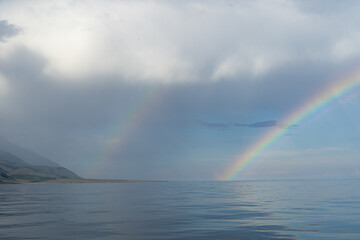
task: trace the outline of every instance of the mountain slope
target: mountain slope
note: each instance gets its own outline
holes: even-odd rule
[[[16,156],[24,161],[29,164],[34,165],[42,166],[57,167],[61,167],[61,166],[54,162],[30,150],[17,145],[11,142],[0,136],[0,151],[5,151]]]
[[[16,181],[13,177],[9,176],[8,173],[4,170],[0,168],[0,183],[15,183]]]
[[[65,168],[61,167],[39,166],[29,164],[18,157],[8,152],[0,151],[0,174],[1,176],[0,181],[18,180],[35,181],[40,181],[56,179],[78,179],[81,178],[71,171]]]

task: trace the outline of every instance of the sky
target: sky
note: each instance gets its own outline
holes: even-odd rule
[[[0,136],[49,158],[83,177],[96,178],[175,180],[215,180],[265,135],[274,129],[288,127],[289,131],[272,144],[234,176],[233,180],[353,178],[360,178],[360,89],[355,89],[326,108],[319,110],[305,121],[295,125],[284,121],[293,112],[328,86],[360,68],[360,1],[240,0],[205,1],[75,0],[0,0]]]

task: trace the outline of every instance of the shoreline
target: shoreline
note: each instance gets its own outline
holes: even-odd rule
[[[87,183],[132,183],[151,182],[160,182],[162,181],[146,180],[126,180],[108,179],[55,179],[51,180],[41,181],[35,182],[23,180],[16,180],[16,182],[10,181],[12,182],[2,182],[5,184],[67,184],[72,183],[70,184]]]

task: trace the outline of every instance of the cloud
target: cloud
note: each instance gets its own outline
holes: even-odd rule
[[[43,71],[49,76],[58,77],[63,80],[93,79],[89,76],[117,75],[122,81],[165,82],[220,81],[224,79],[233,78],[239,81],[245,78],[259,78],[291,63],[301,63],[305,61],[344,61],[360,56],[358,41],[359,31],[351,13],[359,9],[358,3],[342,8],[342,14],[336,14],[330,19],[326,12],[321,14],[312,12],[314,7],[309,7],[300,1],[285,1],[281,0],[263,1],[239,1],[234,3],[211,1],[181,1],[180,3],[172,1],[104,1],[100,6],[96,0],[84,1],[36,1],[36,10],[33,9],[34,2],[19,1],[15,3],[1,2],[0,14],[25,30],[16,43],[21,44],[43,55],[48,61]],[[14,27],[3,22],[7,27],[7,34],[14,34]]]
[[[6,40],[6,39],[16,35],[20,32],[20,28],[12,24],[9,24],[7,20],[0,20],[0,42],[2,42]]]
[[[224,129],[231,127],[232,125],[228,123],[216,123],[204,122],[200,122],[200,125],[203,127],[209,128]]]
[[[280,125],[276,122],[278,121],[272,120],[268,121],[265,121],[252,123],[247,126],[255,128],[264,127],[273,127],[278,126]]]
[[[89,169],[99,164],[102,168],[92,177],[159,178],[160,169],[178,179],[190,178],[201,172],[215,172],[225,165],[236,155],[269,128],[297,128],[282,120],[331,81],[338,73],[345,73],[358,64],[360,54],[357,42],[359,37],[358,2],[339,11],[335,2],[317,7],[304,4],[311,1],[235,1],[230,4],[226,1],[101,1],[71,1],[19,0],[15,1],[0,1],[0,15],[9,22],[2,21],[0,31],[5,31],[0,38],[7,43],[0,43],[0,134],[12,141],[46,156],[86,177]],[[225,130],[242,129],[242,135],[229,132],[204,131],[200,128]],[[110,149],[111,142],[119,143]],[[208,164],[210,158],[219,159]]]
[[[299,127],[296,125],[287,125],[279,122],[275,120],[268,120],[270,121],[265,121],[250,123],[218,123],[202,122],[204,121],[199,122],[200,126],[207,128],[222,129],[222,130],[235,127],[239,127],[258,128],[268,128],[272,127],[287,128],[292,128]]]

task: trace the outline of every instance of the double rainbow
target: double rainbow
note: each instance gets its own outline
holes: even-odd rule
[[[287,126],[298,125],[302,123],[314,114],[335,102],[340,98],[348,94],[360,86],[360,70],[357,71],[344,77],[338,79],[324,89],[308,100],[302,105],[286,117],[282,122],[287,124]],[[263,136],[244,153],[237,156],[234,161],[223,173],[220,178],[220,180],[232,180],[245,168],[261,154],[265,151],[275,142],[283,136],[287,134],[290,129],[287,127],[282,128],[273,128],[268,133]]]

